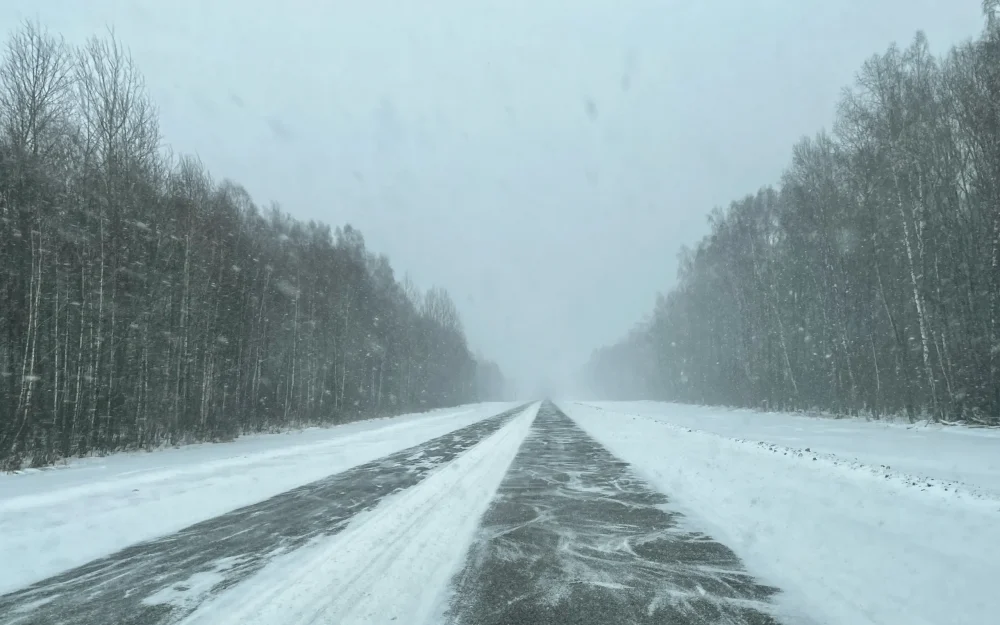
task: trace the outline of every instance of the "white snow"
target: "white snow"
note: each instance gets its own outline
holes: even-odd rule
[[[1000,440],[994,431],[889,427],[857,421],[840,421],[670,405],[601,403],[599,407],[565,402],[561,407],[597,440],[671,498],[672,504],[697,526],[733,549],[759,579],[782,588],[778,608],[795,622],[853,625],[880,624],[978,624],[995,622],[1000,606],[996,585],[1000,559],[1000,496],[996,496],[996,457],[1000,455]],[[907,472],[935,479],[917,480]]]
[[[356,516],[343,532],[276,558],[257,574],[207,602],[183,621],[184,625],[282,623],[288,625],[323,622],[343,625],[393,622],[420,625],[441,617],[448,597],[446,593],[452,576],[459,570],[476,529],[537,414],[537,403],[502,429],[438,470],[417,485],[385,499],[373,510]]]
[[[229,443],[192,445],[174,449],[77,460],[65,466],[16,474],[0,474],[0,589],[1,595],[141,541],[161,536],[349,468],[423,442],[511,408],[516,404],[487,403],[431,412],[282,434],[246,436]]]
[[[876,467],[887,466],[893,471],[913,476],[960,483],[969,490],[982,491],[1000,497],[1000,429],[975,428],[935,425],[906,425],[858,419],[833,419],[783,413],[770,413],[644,401],[640,402],[596,402],[587,404],[619,412],[640,415],[732,438],[760,441],[833,455],[846,461],[854,461]]]

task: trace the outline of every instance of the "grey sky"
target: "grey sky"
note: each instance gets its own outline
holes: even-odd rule
[[[141,67],[160,110],[164,138],[178,152],[197,153],[216,176],[242,182],[262,205],[273,199],[298,218],[358,226],[372,249],[389,255],[399,275],[409,273],[422,288],[440,283],[454,295],[473,347],[498,360],[506,373],[529,387],[542,378],[558,381],[584,361],[593,347],[613,341],[651,309],[656,293],[674,282],[676,250],[703,235],[707,211],[778,179],[796,139],[830,124],[838,96],[865,58],[895,41],[905,44],[922,27],[937,52],[980,31],[980,0],[349,0],[222,1],[5,0],[0,26],[9,31],[20,18],[34,18],[76,43],[112,24]]]

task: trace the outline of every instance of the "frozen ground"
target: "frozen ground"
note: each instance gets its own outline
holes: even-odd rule
[[[994,623],[1000,611],[1000,598],[995,589],[1000,553],[1000,499],[997,479],[1000,439],[995,431],[954,428],[910,428],[844,420],[831,420],[641,402],[561,405],[589,434],[671,498],[671,508],[686,512],[688,520],[705,529],[741,557],[750,572],[783,589],[776,599],[786,622],[801,622],[802,614],[819,623],[853,625],[905,623],[911,625]]]
[[[0,580],[0,595],[140,542],[161,536],[420,443],[504,411],[512,404],[479,404],[451,409],[283,434],[247,436],[230,443],[195,445],[146,453],[133,453],[78,460],[66,466],[14,474],[0,474]]]

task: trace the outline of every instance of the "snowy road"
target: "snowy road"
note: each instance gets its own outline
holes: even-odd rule
[[[0,597],[0,624],[208,623],[414,623],[489,624],[537,622],[554,623],[774,623],[768,608],[776,589],[756,582],[727,547],[680,524],[679,514],[665,510],[667,497],[646,485],[551,403],[503,412],[428,441],[153,540],[142,542]]]
[[[771,599],[779,590],[754,580],[731,550],[695,529],[667,505],[669,498],[653,489],[549,402],[483,419],[444,435],[153,540],[142,542],[0,597],[0,624],[185,624],[428,623],[486,625],[512,623],[725,623],[774,624]]]
[[[460,576],[446,622],[458,625],[524,623],[567,624],[646,623],[703,624],[773,624],[767,600],[778,590],[759,583],[748,574],[732,551],[704,534],[688,529],[679,514],[665,509],[667,497],[646,485],[629,469],[549,402],[540,409],[533,429],[522,446],[485,517]]]
[[[418,445],[287,492],[267,500],[197,524],[171,535],[136,545],[0,598],[0,623],[48,624],[171,623],[193,610],[212,594],[234,585],[257,572],[276,556],[305,546],[308,542],[342,531],[353,516],[375,507],[385,497],[418,484],[439,466],[444,465],[501,428],[522,411],[512,410]]]
[[[1000,605],[993,588],[1000,552],[1000,500],[996,495],[996,432],[926,430],[655,404],[544,404],[476,405],[365,424],[252,438],[232,443],[86,461],[57,470],[0,477],[0,594],[0,625],[20,624],[351,625],[392,624],[437,625],[714,623],[784,625],[978,624],[994,621]],[[925,449],[899,471],[877,461],[904,446]]]

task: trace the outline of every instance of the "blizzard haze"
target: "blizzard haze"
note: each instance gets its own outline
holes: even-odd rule
[[[980,0],[703,1],[689,0],[427,0],[423,2],[195,1],[163,2],[11,0],[0,18],[4,31],[32,18],[76,44],[112,25],[143,71],[159,111],[163,139],[177,152],[198,154],[216,178],[231,178],[247,187],[262,206],[272,199],[297,218],[358,226],[372,250],[388,254],[398,274],[408,273],[421,288],[439,284],[452,292],[473,349],[496,361],[526,394],[562,385],[595,347],[615,340],[651,309],[656,293],[673,283],[676,250],[704,234],[706,212],[778,179],[796,139],[830,125],[838,96],[864,60],[894,41],[905,45],[922,28],[937,53],[981,30]]]

